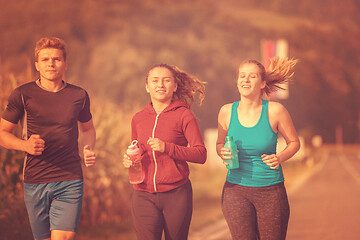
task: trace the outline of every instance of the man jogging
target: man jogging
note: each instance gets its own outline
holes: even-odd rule
[[[8,104],[3,114],[0,124],[0,145],[7,148],[26,152],[24,164],[24,197],[33,233],[35,239],[74,239],[77,230],[83,199],[83,177],[78,147],[78,131],[82,132],[84,162],[87,167],[94,166],[96,159],[93,149],[97,138],[92,120],[89,97],[86,91],[81,88],[65,82],[63,76],[67,68],[65,43],[62,39],[52,38],[41,38],[36,44],[35,53],[35,66],[40,75],[39,79],[25,84],[13,90],[8,100]],[[23,130],[23,140],[17,137],[12,133],[20,120]]]

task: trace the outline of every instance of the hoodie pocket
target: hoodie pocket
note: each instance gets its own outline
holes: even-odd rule
[[[162,158],[162,161],[158,162],[158,168],[157,179],[156,179],[158,184],[169,184],[178,182],[184,179],[187,179],[189,175],[189,168],[186,162],[182,161],[179,161],[166,157],[166,159]]]

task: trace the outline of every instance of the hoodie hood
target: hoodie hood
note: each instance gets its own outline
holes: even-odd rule
[[[189,108],[183,101],[176,99],[175,99],[161,112],[167,112],[175,110],[179,108],[184,107],[189,109]],[[152,112],[156,113],[154,108],[153,107],[152,102],[151,102],[143,109],[147,112]]]

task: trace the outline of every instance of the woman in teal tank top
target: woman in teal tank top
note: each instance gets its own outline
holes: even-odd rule
[[[218,118],[218,129],[217,152],[226,166],[225,160],[231,158],[231,151],[224,147],[226,136],[232,136],[238,150],[239,168],[229,170],[223,190],[222,203],[223,214],[228,224],[233,239],[285,239],[289,217],[289,205],[285,188],[283,183],[284,179],[281,163],[289,159],[299,150],[300,144],[296,131],[288,111],[279,103],[262,99],[280,87],[279,84],[288,81],[293,75],[292,69],[296,65],[296,60],[273,58],[267,72],[262,64],[254,60],[245,61],[240,65],[237,86],[242,100],[224,105],[220,110]],[[276,153],[276,147],[279,132],[285,138],[287,145],[283,151]]]
[[[227,181],[236,184],[253,187],[261,187],[273,185],[284,181],[283,175],[281,167],[274,169],[272,169],[262,161],[262,155],[265,154],[269,155],[276,154],[276,149],[278,134],[270,127],[268,116],[268,100],[262,100],[262,107],[260,117],[257,123],[251,127],[245,127],[240,123],[237,111],[240,101],[238,101],[232,104],[231,117],[227,135],[232,136],[237,146],[239,152],[238,152],[240,168],[228,170]]]

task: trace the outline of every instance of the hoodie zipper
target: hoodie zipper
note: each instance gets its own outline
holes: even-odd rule
[[[155,193],[156,191],[157,193],[156,182],[157,166],[156,155],[154,150],[152,150],[153,157],[154,159],[155,167],[153,179],[154,189]],[[157,114],[156,117],[152,133],[152,138],[155,138],[155,130],[157,125],[158,119],[158,118],[160,114]]]

